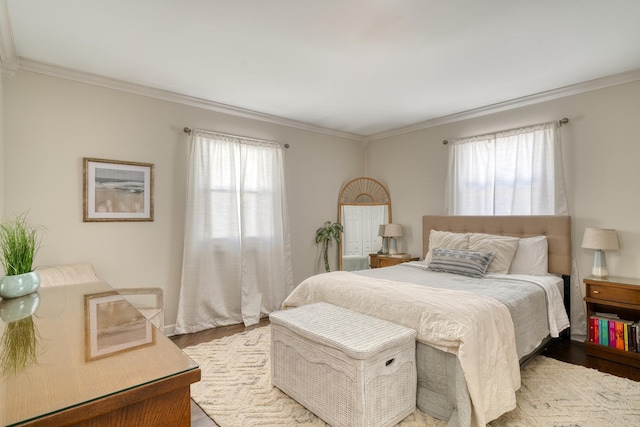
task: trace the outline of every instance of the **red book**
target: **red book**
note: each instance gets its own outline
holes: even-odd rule
[[[614,348],[616,347],[616,330],[615,325],[616,321],[612,319],[611,318],[608,322],[608,346]]]
[[[589,342],[592,343],[598,344],[599,342],[599,321],[598,317],[592,315],[589,319]]]

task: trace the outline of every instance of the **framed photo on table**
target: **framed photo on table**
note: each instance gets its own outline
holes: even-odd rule
[[[86,345],[85,349],[87,361],[101,358],[153,344],[155,340],[155,329],[150,322],[117,291],[85,295],[85,331]]]
[[[123,221],[153,221],[154,209],[153,185],[154,181],[154,165],[150,163],[131,162],[91,158],[84,158],[83,180],[84,184],[83,211],[83,222]]]

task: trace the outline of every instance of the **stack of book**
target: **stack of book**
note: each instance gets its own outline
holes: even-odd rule
[[[607,313],[597,313],[589,317],[589,342],[591,343],[618,349],[619,350],[640,353],[640,322],[620,319],[617,314]]]

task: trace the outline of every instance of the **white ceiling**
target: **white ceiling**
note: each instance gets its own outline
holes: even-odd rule
[[[0,0],[7,3],[16,54],[19,58],[129,82],[351,134],[367,136],[628,71],[640,69],[640,1],[636,0],[458,0],[117,0]]]

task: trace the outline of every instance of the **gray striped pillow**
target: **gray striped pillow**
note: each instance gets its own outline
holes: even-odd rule
[[[480,278],[484,277],[486,270],[495,253],[491,252],[464,250],[460,250],[439,248],[435,248],[428,269],[434,271],[451,273]]]

